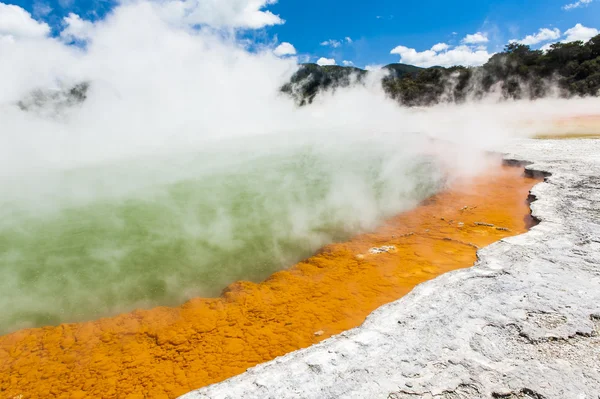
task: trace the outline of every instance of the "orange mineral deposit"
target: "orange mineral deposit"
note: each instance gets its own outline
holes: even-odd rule
[[[305,347],[361,324],[368,314],[380,306],[402,297],[418,284],[451,270],[472,266],[476,259],[476,250],[503,238],[525,232],[532,223],[527,199],[529,190],[538,180],[524,176],[521,167],[499,166],[485,175],[468,182],[456,182],[447,190],[431,198],[417,208],[393,218],[375,232],[358,236],[348,242],[326,246],[319,253],[287,270],[276,273],[262,283],[238,282],[228,287],[220,298],[191,300],[180,307],[138,311],[97,321],[18,331],[0,338],[0,398],[170,398],[243,372],[248,368],[294,350]]]

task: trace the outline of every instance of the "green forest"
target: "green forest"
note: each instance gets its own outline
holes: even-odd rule
[[[600,94],[600,34],[586,42],[554,43],[546,50],[532,50],[529,46],[516,43],[507,44],[503,51],[492,56],[487,63],[479,67],[469,67],[457,66],[449,68],[441,67],[422,68],[403,64],[391,64],[384,67],[388,73],[382,80],[383,90],[392,98],[407,106],[425,106],[443,102],[461,103],[470,99],[479,99],[491,93],[497,93],[501,99],[535,99],[553,95],[565,98],[577,96],[596,96]],[[363,84],[368,71],[353,67],[331,66],[319,66],[315,64],[304,64],[281,89],[283,93],[290,94],[300,106],[311,102],[321,90],[331,90],[356,84]]]

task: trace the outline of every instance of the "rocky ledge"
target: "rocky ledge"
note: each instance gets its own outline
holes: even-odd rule
[[[600,398],[600,140],[521,140],[510,145],[506,159],[530,164],[525,168],[531,173],[543,173],[547,179],[532,189],[532,214],[542,222],[523,235],[502,240],[477,252],[479,259],[474,267],[449,273],[420,285],[402,299],[380,308],[370,315],[362,326],[333,337],[307,349],[297,351],[251,369],[241,375],[183,396],[187,399],[212,398],[380,398],[398,399],[419,398],[535,398]]]

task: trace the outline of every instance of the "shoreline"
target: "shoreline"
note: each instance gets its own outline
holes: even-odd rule
[[[386,397],[395,399],[424,398],[434,399],[483,397],[506,398],[569,398],[595,397],[600,390],[600,291],[600,235],[599,210],[600,140],[544,141],[523,139],[515,141],[506,150],[505,159],[528,163],[525,170],[548,177],[531,189],[536,201],[531,204],[532,215],[541,222],[525,234],[504,239],[478,251],[478,261],[473,267],[448,273],[418,286],[410,294],[373,312],[362,326],[341,334],[310,348],[292,353],[226,381],[185,395],[185,399],[211,398],[298,397]]]

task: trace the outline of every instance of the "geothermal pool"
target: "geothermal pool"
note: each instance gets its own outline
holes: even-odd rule
[[[190,390],[223,380],[244,371],[249,367],[314,343],[358,325],[377,307],[402,297],[416,285],[448,271],[471,266],[476,259],[476,249],[505,237],[525,232],[532,224],[527,198],[529,190],[539,180],[523,176],[523,169],[518,167],[499,167],[499,159],[495,166],[476,179],[454,180],[449,186],[414,209],[388,218],[370,233],[357,235],[349,241],[326,245],[315,255],[284,271],[277,272],[260,284],[241,282],[230,285],[220,298],[208,299],[196,298],[178,307],[160,307],[149,310],[141,310],[95,321],[20,331],[0,337],[0,389],[9,396],[42,397],[173,398]],[[422,198],[441,183],[426,161],[408,175],[422,177],[409,192]],[[353,215],[354,210],[339,215],[335,231],[350,235],[349,226],[362,226]],[[402,199],[396,204],[400,208],[418,199],[407,194],[399,197],[397,190],[392,197]],[[386,187],[380,187],[379,191],[373,187],[373,199],[385,197]],[[371,167],[363,182],[374,182]],[[383,207],[379,215],[394,213],[393,209]],[[372,165],[381,165],[381,158],[375,157]],[[401,176],[392,173],[388,183]],[[340,237],[331,233],[326,238]],[[371,250],[386,247],[382,252]]]
[[[439,188],[443,180],[431,158],[413,156],[395,146],[364,149],[367,144],[358,142],[331,148],[310,144],[293,144],[268,138],[254,138],[252,143],[232,142],[206,144],[202,152],[156,155],[82,166],[31,171],[3,184],[7,190],[0,197],[0,296],[0,335],[24,328],[90,320],[143,308],[178,305],[194,297],[217,297],[226,286],[238,280],[261,281],[271,274],[307,257],[324,245],[373,228],[384,219],[413,206]]]

